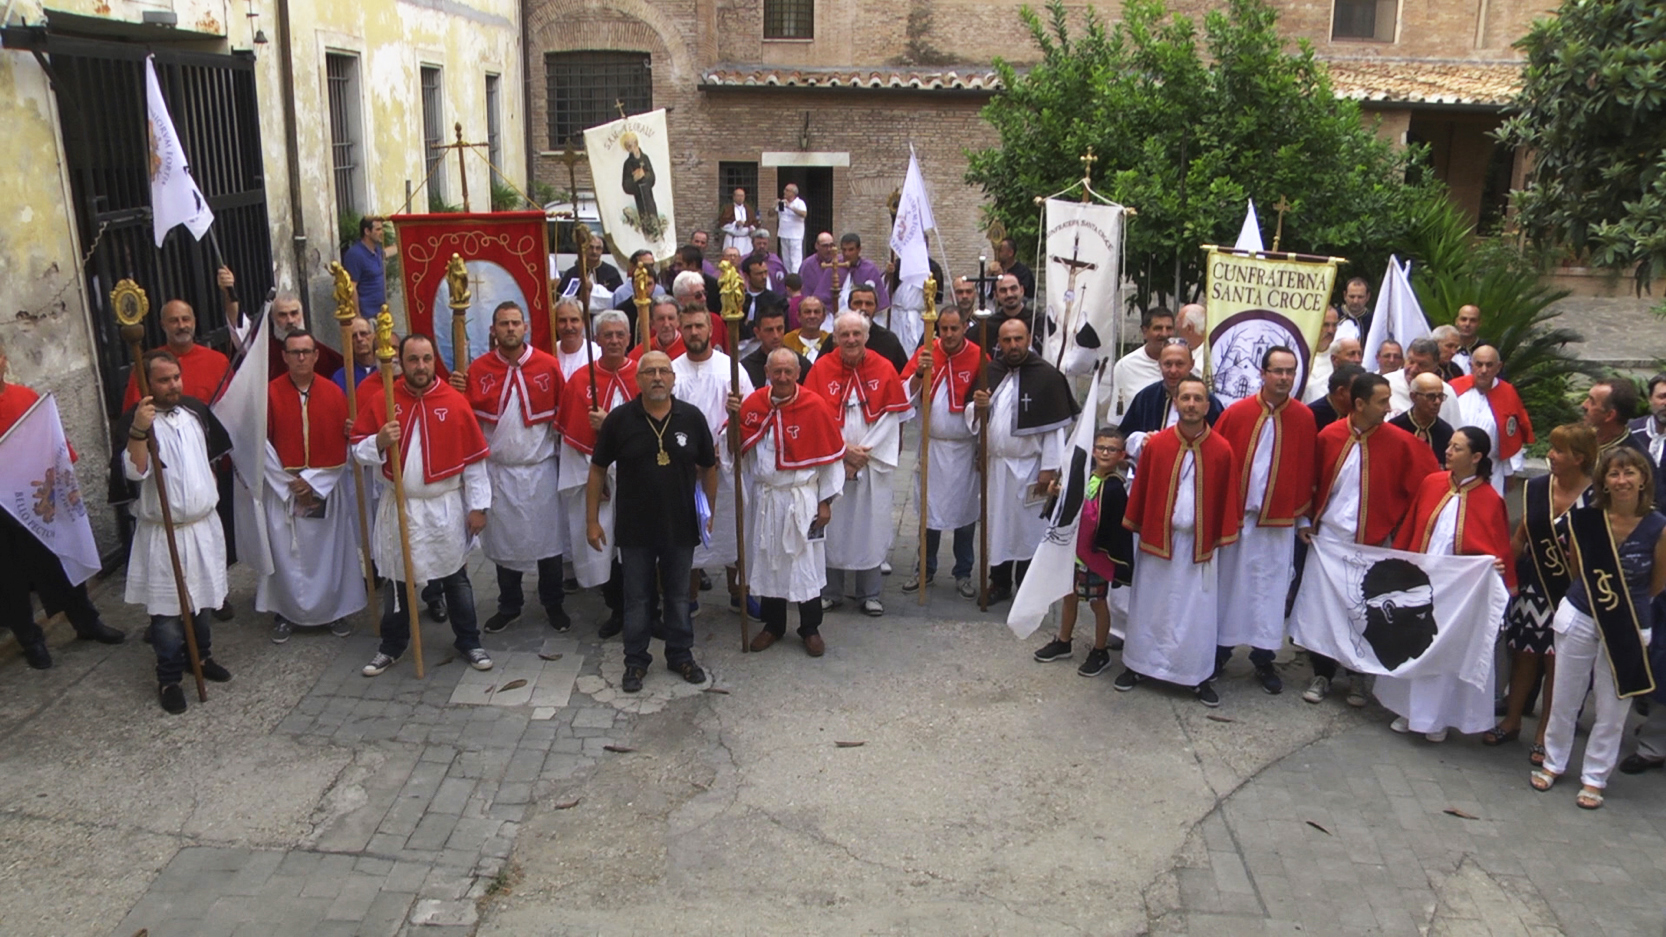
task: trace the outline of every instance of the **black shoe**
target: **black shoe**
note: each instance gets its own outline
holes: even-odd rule
[[[446,601],[443,596],[427,602],[427,609],[429,617],[436,623],[443,623],[447,622],[449,616]]]
[[[571,626],[571,620],[562,606],[554,606],[545,608],[547,618],[551,627],[558,632],[567,632]]]
[[[625,672],[621,684],[622,691],[628,694],[640,693],[643,687],[643,680],[646,672],[643,668],[628,667]]]
[[[1119,691],[1128,691],[1133,689],[1143,678],[1137,673],[1125,667],[1114,680],[1113,687]]]
[[[577,579],[573,577],[568,577],[563,580],[563,590],[565,594],[574,594],[583,590]]]
[[[227,669],[211,658],[205,658],[200,661],[203,676],[205,680],[220,683],[226,683],[232,679],[232,675]]]
[[[989,596],[988,601],[990,605],[1009,600],[1013,597],[1013,589],[1009,586],[992,586],[989,591]]]
[[[484,633],[499,633],[507,629],[509,624],[520,617],[520,611],[508,612],[500,610],[486,620],[482,627]]]
[[[219,608],[213,610],[212,614],[213,618],[219,621],[228,621],[235,617],[235,609],[232,602],[228,597]]]
[[[705,671],[691,659],[668,668],[679,674],[687,683],[698,684],[705,682],[707,678]]]
[[[1651,760],[1637,754],[1632,754],[1621,761],[1618,768],[1621,773],[1631,775],[1640,774],[1646,771],[1660,769],[1666,766],[1666,760]]]
[[[622,615],[612,615],[598,628],[598,638],[604,640],[609,639],[621,633],[623,626],[623,622]]]
[[[159,697],[162,708],[170,714],[183,714],[187,708],[187,700],[179,683],[160,685],[159,690]]]
[[[40,670],[50,669],[53,662],[47,647],[44,641],[22,647],[22,654],[28,666],[33,669]]]
[[[1200,702],[1207,707],[1216,709],[1220,704],[1220,700],[1210,681],[1206,681],[1196,687],[1195,694]]]
[[[711,591],[713,588],[713,581],[705,570],[699,570],[699,582],[698,591]]]
[[[96,621],[85,630],[77,633],[77,640],[94,641],[109,645],[119,645],[125,641],[126,632],[109,626],[101,621]]]
[[[1281,677],[1277,674],[1271,663],[1255,667],[1255,674],[1263,690],[1270,695],[1277,695],[1282,692],[1283,684]]]
[[[1101,648],[1093,648],[1089,653],[1083,663],[1078,669],[1078,674],[1085,677],[1094,677],[1098,676],[1108,669],[1110,662],[1109,650]]]
[[[1051,662],[1070,658],[1073,652],[1071,643],[1060,640],[1055,637],[1050,642],[1034,652],[1033,657],[1038,662]]]
[[[1108,642],[1108,650],[1112,651],[1121,652],[1124,648],[1124,639],[1111,636]]]

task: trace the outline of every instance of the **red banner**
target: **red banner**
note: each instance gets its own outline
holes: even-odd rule
[[[449,298],[445,275],[452,254],[461,255],[469,272],[471,300],[466,316],[470,361],[489,349],[488,336],[492,312],[501,302],[514,301],[526,311],[531,343],[540,350],[553,351],[546,217],[539,211],[514,212],[394,215],[400,250],[400,262],[410,331],[434,337],[441,360],[447,368],[453,360]]]

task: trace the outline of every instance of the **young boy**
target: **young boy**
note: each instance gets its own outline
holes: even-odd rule
[[[1080,599],[1087,599],[1095,615],[1095,643],[1077,673],[1087,677],[1097,676],[1109,667],[1109,649],[1121,649],[1122,641],[1110,644],[1110,610],[1107,602],[1108,588],[1127,586],[1131,581],[1133,553],[1132,535],[1120,524],[1128,498],[1122,471],[1127,453],[1122,435],[1108,426],[1096,432],[1092,454],[1093,468],[1089,477],[1078,531],[1074,592],[1064,598],[1057,637],[1033,654],[1036,661],[1045,663],[1072,657],[1072,638]]]

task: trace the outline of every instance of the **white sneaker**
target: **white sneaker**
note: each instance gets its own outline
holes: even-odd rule
[[[1391,723],[1389,727],[1394,733],[1405,734],[1410,732],[1409,719],[1402,716],[1394,719]]]
[[[882,561],[880,568],[882,575],[889,575],[893,573],[893,568],[889,561]]]
[[[491,670],[494,665],[492,660],[483,648],[475,648],[464,652],[464,657],[474,669],[481,671]]]
[[[863,601],[862,606],[862,611],[867,615],[873,617],[878,617],[884,615],[884,608],[882,603],[879,599],[871,598]]]
[[[1435,743],[1443,742],[1447,738],[1448,730],[1444,728],[1435,732],[1426,733],[1425,737],[1428,742]]]
[[[1330,691],[1330,680],[1322,676],[1315,676],[1311,681],[1308,687],[1302,695],[1303,701],[1315,704],[1322,702],[1328,695]]]
[[[379,652],[373,656],[371,661],[363,667],[361,672],[364,676],[371,677],[380,675],[396,663],[398,659]]]

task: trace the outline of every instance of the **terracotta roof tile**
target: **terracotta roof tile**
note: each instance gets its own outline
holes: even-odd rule
[[[1337,97],[1369,102],[1499,106],[1509,103],[1521,90],[1523,65],[1518,62],[1479,63],[1473,62],[1354,59],[1327,61],[1333,90]]]

